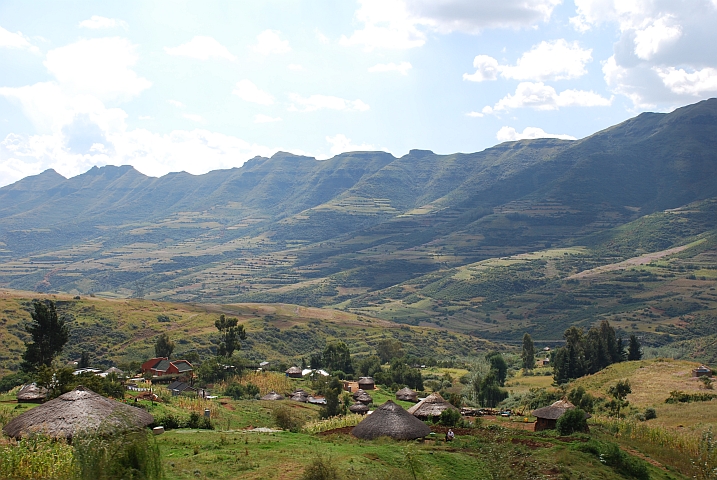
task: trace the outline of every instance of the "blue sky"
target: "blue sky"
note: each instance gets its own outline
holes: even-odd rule
[[[68,177],[82,173],[94,165],[130,164],[147,175],[159,176],[176,170],[199,174],[215,169],[236,167],[256,155],[269,156],[280,150],[324,159],[351,150],[385,150],[399,157],[415,147],[442,153],[478,151],[504,141],[547,136],[578,139],[645,111],[665,111],[717,95],[717,57],[712,50],[717,43],[717,0],[360,0],[356,1],[284,0],[204,2],[122,1],[29,2],[0,0],[0,186],[51,168]]]

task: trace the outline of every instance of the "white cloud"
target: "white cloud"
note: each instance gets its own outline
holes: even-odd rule
[[[122,20],[108,18],[96,15],[94,15],[89,19],[85,20],[79,23],[79,27],[87,28],[92,29],[108,29],[112,28],[121,27],[126,30],[128,28],[128,24]]]
[[[305,67],[299,64],[290,64],[286,67],[290,70],[293,71],[304,71],[306,70]]]
[[[181,116],[189,120],[199,123],[204,123],[205,119],[200,115],[196,114],[185,113]]]
[[[314,31],[317,39],[318,39],[320,43],[324,44],[328,44],[331,40],[325,35],[317,28]]]
[[[368,71],[373,73],[378,72],[398,72],[405,76],[412,67],[412,65],[408,62],[405,61],[398,64],[392,62],[385,64],[377,64],[373,66],[368,68]]]
[[[79,95],[92,95],[103,101],[125,101],[138,95],[153,84],[146,79],[139,77],[132,69],[138,58],[135,47],[126,39],[113,37],[84,40],[49,51],[44,64],[48,70],[66,90]]]
[[[484,55],[479,55],[474,58],[473,65],[476,69],[475,73],[471,74],[463,73],[463,79],[465,80],[477,82],[497,80],[501,67],[496,59],[490,56]]]
[[[479,118],[484,117],[484,113],[473,111],[466,113],[466,116],[474,118]]]
[[[272,117],[268,115],[262,114],[257,114],[254,118],[254,123],[268,123],[280,121],[283,120],[279,117]]]
[[[345,111],[366,111],[370,109],[369,105],[358,99],[352,101],[333,96],[319,95],[312,95],[308,97],[303,97],[294,93],[290,93],[289,98],[293,103],[289,108],[290,111],[300,111],[307,112],[325,109]]]
[[[655,70],[665,85],[674,93],[681,95],[693,95],[698,96],[707,93],[712,93],[717,92],[717,69],[713,68],[706,68],[690,73],[683,69],[677,69],[673,67],[661,68],[656,67]]]
[[[614,45],[614,54],[602,64],[605,81],[614,93],[627,96],[637,108],[655,108],[666,110],[689,101],[694,101],[695,97],[712,91],[709,86],[710,69],[717,69],[717,57],[709,46],[717,43],[717,6],[713,0],[575,0],[577,16],[570,21],[576,28],[583,31],[605,24],[615,25],[621,34]],[[680,69],[688,73],[680,74]]]
[[[257,42],[253,49],[257,52],[263,55],[278,54],[287,53],[291,51],[291,48],[288,41],[281,39],[279,31],[269,30],[265,30],[257,36]]]
[[[366,151],[372,151],[376,150],[375,147],[369,144],[355,144],[343,134],[338,134],[332,137],[330,136],[326,136],[326,141],[331,144],[330,151],[332,155],[338,155],[345,152]]]
[[[1,27],[0,28],[0,48],[9,48],[26,49],[39,54],[39,49],[35,46],[31,44],[25,36],[21,32],[13,33]]]
[[[185,108],[185,105],[181,102],[176,100],[170,99],[166,101],[168,102],[168,103],[178,108]]]
[[[244,100],[250,102],[265,105],[270,105],[274,103],[274,97],[270,94],[260,89],[252,82],[246,79],[237,82],[232,93],[238,96]]]
[[[476,82],[496,80],[499,73],[503,78],[518,80],[532,80],[537,81],[571,79],[578,78],[586,74],[585,64],[592,60],[591,50],[582,49],[577,42],[569,43],[563,39],[544,41],[534,46],[520,57],[515,65],[500,65],[495,58],[485,55],[479,55],[475,57],[473,64],[476,69],[476,73],[463,75],[463,79]]]
[[[552,87],[541,83],[521,82],[518,86],[514,95],[510,94],[500,100],[492,107],[488,106],[483,109],[481,113],[488,114],[518,108],[524,108],[529,107],[538,110],[556,110],[562,107],[570,107],[579,106],[583,107],[602,106],[609,106],[613,99],[607,99],[591,91],[576,90],[570,89],[559,93]]]
[[[515,28],[530,27],[549,20],[553,10],[563,0],[504,0],[500,2],[489,0],[359,0],[360,6],[355,15],[356,19],[364,24],[363,28],[354,31],[352,35],[341,37],[340,44],[350,46],[355,45],[362,46],[367,50],[378,48],[406,49],[422,46],[426,40],[426,31],[434,31],[445,34],[455,31],[475,33],[487,28]]]
[[[204,36],[196,36],[188,42],[172,48],[168,47],[164,48],[165,52],[174,56],[183,56],[203,60],[207,60],[211,58],[222,58],[231,61],[236,60],[236,56],[230,53],[229,50],[212,37]]]
[[[564,134],[553,134],[547,133],[539,127],[525,127],[522,133],[517,132],[513,127],[504,126],[497,132],[496,137],[500,142],[510,141],[514,141],[526,139],[549,138],[554,138],[566,140],[576,140],[576,138],[572,136]]]

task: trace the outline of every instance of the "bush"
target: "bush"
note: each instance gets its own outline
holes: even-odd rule
[[[461,414],[457,410],[451,409],[447,409],[440,413],[440,417],[438,419],[438,423],[443,426],[454,427],[462,420]]]
[[[621,450],[616,444],[599,442],[595,440],[591,440],[573,447],[577,450],[597,456],[601,463],[605,464],[624,476],[635,478],[641,480],[649,480],[649,473],[647,464],[644,460],[630,456]]]
[[[0,378],[0,392],[6,392],[17,386],[24,384],[30,381],[30,378],[28,374],[23,372],[16,372],[18,373],[13,373]]]
[[[340,477],[338,467],[332,463],[332,459],[325,457],[318,453],[312,460],[310,464],[306,467],[301,477],[301,480],[338,480]]]
[[[556,423],[556,430],[562,435],[570,435],[575,432],[583,432],[587,431],[587,423],[585,417],[585,411],[579,408],[575,408],[566,411],[563,415],[559,417]]]
[[[303,421],[300,419],[292,415],[290,409],[284,406],[282,406],[275,409],[272,413],[276,426],[284,430],[287,430],[295,433],[300,431],[303,425]]]
[[[644,414],[645,420],[649,420],[652,419],[657,418],[656,410],[654,408],[648,407],[647,409],[646,407]]]
[[[230,397],[235,400],[239,400],[245,398],[253,398],[259,394],[259,388],[251,383],[244,385],[236,383],[228,385],[223,394]]]

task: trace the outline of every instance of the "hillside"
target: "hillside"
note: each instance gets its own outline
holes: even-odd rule
[[[171,303],[132,299],[76,298],[64,295],[40,295],[24,292],[0,291],[0,376],[17,369],[25,350],[23,342],[30,339],[23,326],[30,322],[31,302],[36,299],[50,299],[55,301],[59,316],[65,319],[70,329],[70,338],[61,356],[61,362],[78,359],[83,350],[90,353],[93,364],[110,366],[125,363],[143,361],[154,356],[154,344],[158,335],[166,332],[176,344],[174,355],[179,358],[193,351],[202,359],[214,355],[219,338],[214,323],[221,314],[237,318],[247,331],[247,338],[242,344],[240,355],[255,364],[265,360],[275,363],[300,364],[302,359],[323,350],[328,342],[344,341],[348,344],[352,355],[360,357],[374,354],[376,345],[382,339],[393,338],[402,342],[407,352],[419,357],[450,358],[480,355],[495,347],[492,343],[463,334],[428,328],[410,327],[382,320],[339,311],[277,304],[272,305],[252,304],[230,305]]]
[[[193,176],[182,172],[151,179],[130,167],[101,167],[68,180],[51,170],[0,189],[0,287],[50,293],[213,303],[282,303],[337,308],[394,322],[440,326],[489,338],[516,342],[526,330],[542,341],[558,340],[568,324],[588,325],[601,317],[616,322],[622,334],[638,333],[655,346],[713,335],[715,269],[717,174],[717,99],[711,99],[664,114],[644,114],[578,141],[542,139],[503,143],[478,153],[442,155],[417,149],[400,158],[381,152],[353,152],[322,161],[285,153],[250,160],[240,168]],[[666,251],[643,265],[620,264],[634,257]],[[712,355],[709,344],[701,353]]]

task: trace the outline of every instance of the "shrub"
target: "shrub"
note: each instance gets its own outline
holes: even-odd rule
[[[224,394],[234,399],[235,400],[239,400],[243,398],[254,398],[259,392],[259,388],[255,385],[251,383],[243,384],[236,383],[232,383],[225,389]]]
[[[438,423],[443,426],[454,427],[460,422],[462,418],[460,414],[457,410],[451,409],[447,409],[440,413],[440,417],[438,419]]]
[[[318,453],[312,460],[310,464],[306,467],[301,477],[301,480],[338,480],[340,477],[338,467],[332,463],[332,459],[325,457]]]
[[[587,423],[585,417],[585,411],[579,408],[575,408],[566,411],[564,414],[559,417],[556,423],[556,428],[561,435],[569,435],[575,432],[583,432],[587,430]]]
[[[24,372],[16,372],[18,373],[13,373],[0,378],[0,392],[6,392],[17,386],[21,385],[28,382],[30,378],[28,374]]]
[[[644,414],[645,420],[649,420],[652,419],[657,418],[656,410],[654,408],[648,407],[647,409],[646,407]]]
[[[612,468],[624,476],[635,478],[641,480],[649,480],[649,473],[647,464],[644,460],[630,456],[621,450],[616,444],[599,442],[595,440],[588,440],[590,441],[577,445],[574,449],[594,455],[604,464]]]
[[[302,428],[303,424],[302,420],[292,415],[290,409],[284,406],[280,406],[273,411],[272,413],[275,423],[279,428],[296,433]]]

